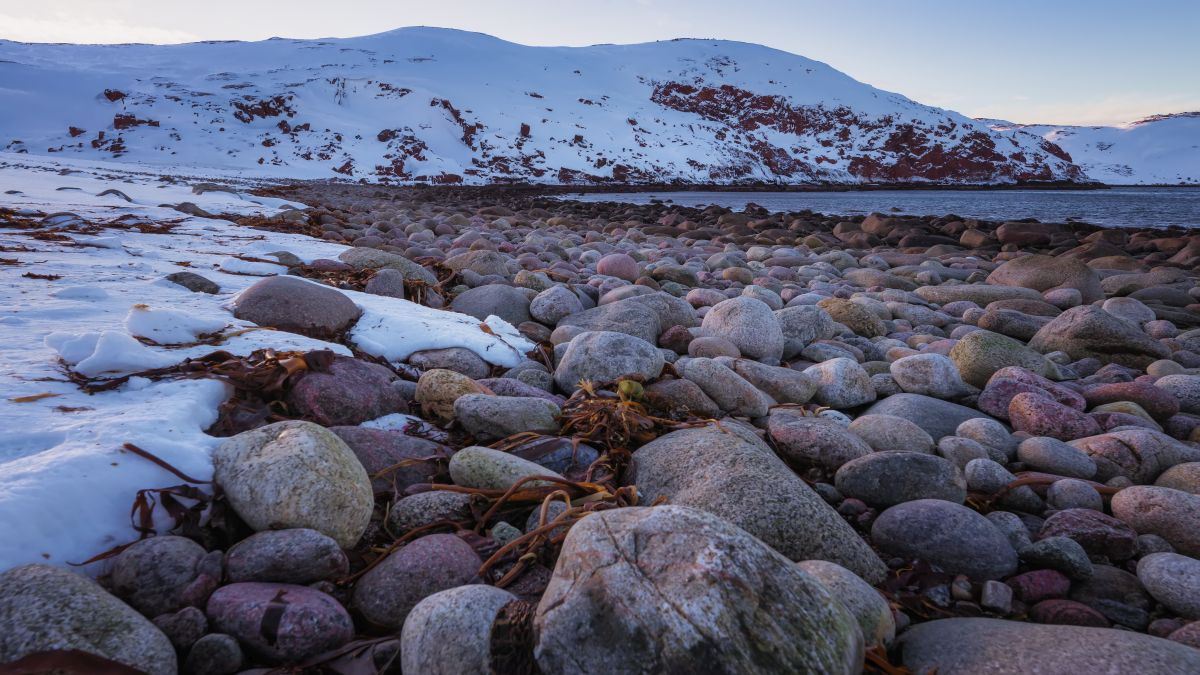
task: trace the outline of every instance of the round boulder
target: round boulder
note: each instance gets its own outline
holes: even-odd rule
[[[562,391],[573,392],[583,380],[599,383],[614,382],[622,378],[629,378],[645,381],[659,376],[665,364],[661,351],[652,344],[641,339],[621,332],[591,331],[579,334],[570,341],[554,373],[555,382]]]
[[[478,582],[477,574],[482,562],[473,548],[462,539],[452,534],[432,534],[414,540],[392,553],[361,577],[354,590],[353,605],[369,622],[385,628],[397,629],[403,626],[409,613],[420,601],[436,592]]]
[[[1091,303],[1104,298],[1099,275],[1082,260],[1072,257],[1040,255],[1027,255],[1003,263],[987,277],[986,283],[996,285],[1020,287],[1032,289],[1043,292],[1066,288],[1072,288],[1080,291],[1083,303]]]
[[[842,494],[858,499],[874,507],[886,508],[900,503],[922,499],[939,499],[961,504],[967,496],[967,485],[962,473],[954,463],[936,455],[914,452],[881,452],[866,455],[843,464],[835,473],[835,485]]]
[[[242,433],[228,439],[213,452],[214,481],[222,487],[232,507],[249,526],[257,531],[292,527],[313,529],[334,539],[344,549],[356,544],[368,525],[374,506],[371,482],[363,466],[342,440],[324,427],[306,421],[284,421]]]
[[[964,574],[976,580],[998,579],[1009,576],[1017,569],[1018,557],[1005,535],[985,517],[963,505],[936,499],[922,499],[899,504],[883,511],[873,523],[871,531],[872,541],[882,550],[892,555],[925,560],[952,574]]]
[[[735,345],[743,356],[770,364],[777,364],[783,356],[784,337],[779,320],[766,303],[754,298],[742,296],[723,301],[712,307],[702,320],[701,328],[708,334],[726,338]]]
[[[264,326],[321,339],[332,338],[349,328],[360,316],[360,309],[347,296],[332,288],[292,276],[275,276],[263,279],[240,293],[235,300],[234,317]]]
[[[1195,558],[1168,552],[1162,552],[1148,555],[1140,559],[1137,566],[1137,576],[1150,595],[1175,613],[1190,619],[1200,619],[1200,561]]]

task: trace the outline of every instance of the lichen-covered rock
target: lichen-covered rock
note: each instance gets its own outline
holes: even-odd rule
[[[867,443],[838,423],[827,419],[802,415],[782,409],[769,415],[768,422],[768,432],[782,458],[790,464],[797,467],[818,466],[833,471],[850,461],[872,454],[872,449]]]
[[[228,580],[233,582],[252,581],[304,584],[342,576],[349,572],[348,559],[335,540],[313,529],[289,529],[259,532],[235,544],[225,555],[225,569]]]
[[[658,377],[665,364],[661,351],[650,342],[621,332],[601,331],[589,331],[576,336],[571,340],[554,373],[555,382],[561,390],[568,393],[574,391],[583,380],[599,384],[614,382],[622,378],[631,378],[644,381]]]
[[[1065,352],[1073,359],[1097,358],[1104,363],[1115,363],[1129,367],[1144,368],[1154,361],[1170,356],[1170,350],[1161,343],[1149,337],[1141,329],[1111,315],[1092,304],[1067,310],[1040,329],[1028,343],[1031,348],[1044,353],[1059,351]]]
[[[314,529],[334,539],[345,549],[356,544],[368,525],[374,506],[372,485],[362,465],[341,439],[323,427],[305,421],[284,421],[242,433],[228,439],[213,452],[214,481],[221,486],[230,504],[242,519],[256,531],[294,527]]]
[[[875,452],[910,452],[933,453],[935,445],[929,434],[912,422],[906,419],[889,415],[864,414],[854,419],[849,426],[848,430],[866,441]]]
[[[204,570],[207,553],[197,542],[178,536],[156,536],[136,542],[115,557],[108,577],[108,584],[113,593],[148,617],[174,612],[186,606],[201,605],[220,582],[221,572],[218,558],[212,569]]]
[[[632,474],[644,504],[664,496],[669,503],[705,510],[742,528],[792,560],[824,559],[840,564],[872,583],[882,580],[885,569],[881,560],[843,519],[776,456],[774,452],[743,425],[726,421],[721,428],[714,426],[680,430],[662,436],[634,452]]]
[[[474,584],[447,589],[424,598],[412,610],[404,622],[401,638],[401,670],[406,673],[423,673],[433,675],[487,675],[493,672],[493,639],[494,623],[505,608],[518,599],[512,593],[493,586]]]
[[[956,365],[963,380],[969,384],[981,388],[987,385],[990,378],[1000,369],[1013,366],[1023,368],[1045,377],[1055,376],[1058,372],[1056,366],[1040,354],[1014,339],[991,331],[976,330],[960,338],[949,353],[949,357]]]
[[[457,398],[454,405],[456,418],[465,430],[477,439],[493,440],[524,432],[551,433],[558,431],[558,417],[561,411],[558,405],[539,397],[497,396],[482,394],[467,394]]]
[[[833,320],[846,326],[857,335],[868,338],[885,335],[887,331],[881,319],[859,303],[848,300],[832,298],[819,301],[817,306],[825,310]]]
[[[493,392],[462,374],[444,369],[433,369],[422,374],[418,380],[414,398],[425,415],[444,425],[454,419],[454,403],[461,396],[469,394],[487,394]]]
[[[797,563],[798,567],[821,583],[831,595],[839,600],[856,618],[862,631],[867,647],[890,644],[895,636],[896,625],[890,605],[883,595],[852,572],[835,563],[821,560],[810,560]]]
[[[538,464],[515,455],[486,447],[470,446],[455,453],[449,464],[449,472],[455,484],[467,487],[497,490],[506,490],[523,478],[531,476],[545,476],[561,478],[560,475]],[[533,487],[550,485],[547,481],[536,480],[525,482],[525,487]]]
[[[842,494],[858,499],[869,505],[881,508],[919,499],[941,499],[961,504],[967,496],[967,484],[960,469],[947,459],[935,455],[918,452],[891,451],[872,453],[852,460],[842,465],[835,474],[835,485]]]
[[[543,673],[645,672],[795,672],[858,673],[863,657],[863,636],[855,617],[816,580],[739,528],[709,514],[676,505],[654,507],[635,507],[598,512],[577,523],[569,532],[553,576],[538,607],[535,623],[538,638],[534,654]]]
[[[175,650],[167,637],[149,620],[111,595],[90,579],[56,567],[35,564],[13,568],[0,574],[0,663],[6,664],[32,654],[57,649],[75,649],[100,656],[154,675],[174,675],[177,671]]]

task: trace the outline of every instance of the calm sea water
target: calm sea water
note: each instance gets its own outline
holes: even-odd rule
[[[892,190],[825,192],[653,192],[576,194],[565,197],[585,201],[615,201],[643,204],[656,199],[686,206],[718,205],[739,210],[751,202],[773,211],[792,211],[809,210],[826,214],[851,215],[875,212],[914,215],[955,215],[991,220],[1035,218],[1044,222],[1063,222],[1074,220],[1113,227],[1164,227],[1172,225],[1200,227],[1200,188],[1142,188],[1130,187],[1099,190]]]

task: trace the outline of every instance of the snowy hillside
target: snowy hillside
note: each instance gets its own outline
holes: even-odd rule
[[[1090,179],[1109,184],[1200,184],[1200,111],[1168,115],[1158,115],[1122,125],[1110,127],[1055,126],[1051,125],[1020,125],[997,120],[980,120],[999,130],[1010,130],[1036,134],[1064,149],[1086,173]]]
[[[567,48],[525,47],[480,34],[433,28],[408,28],[352,39],[211,42],[180,45],[37,45],[0,41],[0,150],[236,170],[267,176],[476,183],[511,180],[562,183],[596,182],[881,182],[926,181],[972,183],[1086,179],[1055,144],[1021,131],[997,132],[978,121],[867,86],[819,62],[753,44],[706,40]]]

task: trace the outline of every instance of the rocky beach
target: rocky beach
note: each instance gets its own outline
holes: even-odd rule
[[[0,210],[4,281],[12,288],[63,288],[77,281],[48,267],[84,245],[142,259],[138,287],[172,295],[118,304],[125,324],[98,334],[47,335],[44,359],[60,378],[29,378],[6,402],[9,411],[62,408],[58,417],[155,390],[144,402],[165,418],[186,387],[216,386],[193,433],[197,455],[170,455],[174,426],[94,439],[118,463],[151,472],[136,490],[113,492],[133,521],[82,560],[11,560],[0,586],[0,671],[229,674],[243,672],[385,673],[806,672],[835,673],[1200,672],[1200,234],[1180,229],[1104,229],[1079,223],[991,222],[955,217],[861,216],[572,201],[541,187],[393,187],[314,182],[239,185],[139,178],[174,196],[137,219],[102,210],[51,211],[26,204]],[[236,250],[207,264],[147,251],[192,226],[221,234]],[[234,214],[201,199],[222,192],[256,206]],[[80,285],[62,297],[98,304],[105,297]],[[100,175],[88,194],[132,188]],[[3,327],[37,333],[17,309]]]

